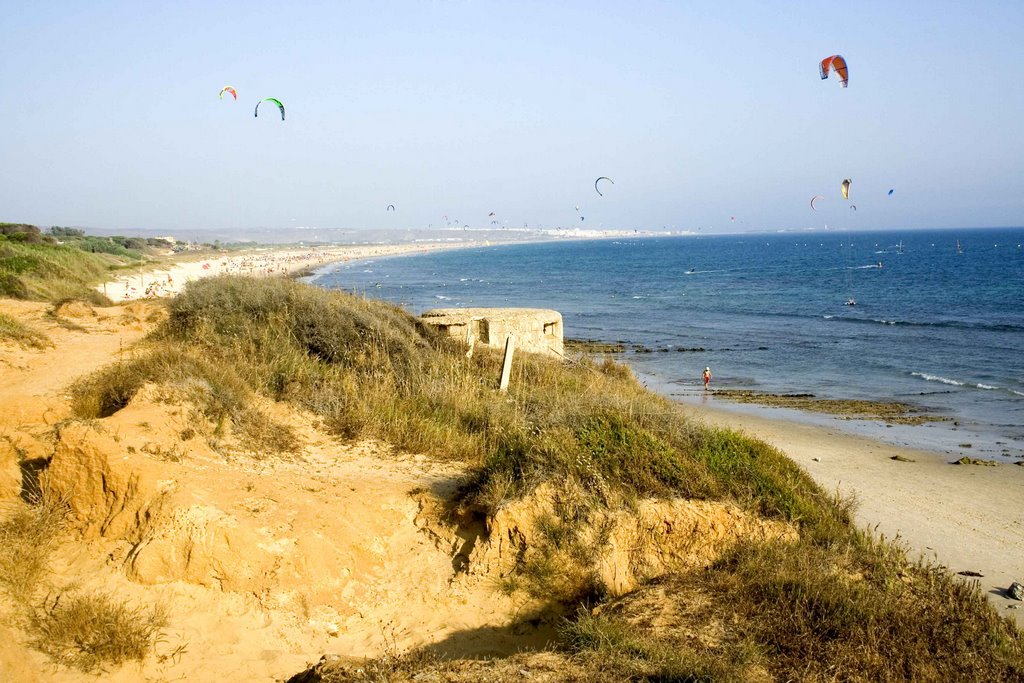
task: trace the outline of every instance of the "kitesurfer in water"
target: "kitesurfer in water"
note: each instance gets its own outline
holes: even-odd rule
[[[707,391],[709,390],[709,384],[712,378],[712,374],[710,370],[710,367],[706,367],[703,373],[702,377],[704,385],[704,390]]]

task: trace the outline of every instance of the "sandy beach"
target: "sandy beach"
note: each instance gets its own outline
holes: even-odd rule
[[[854,496],[858,502],[857,521],[862,526],[871,528],[888,538],[898,538],[906,545],[910,558],[921,558],[947,567],[954,573],[967,571],[980,573],[982,577],[962,577],[967,581],[976,580],[998,610],[1024,626],[1024,604],[1006,597],[1004,591],[1013,581],[1024,582],[1024,554],[1019,550],[1024,529],[1024,467],[1005,464],[990,466],[948,464],[950,459],[936,453],[895,446],[826,427],[782,421],[726,408],[712,399],[703,405],[684,404],[686,412],[706,424],[736,429],[776,446],[801,466],[826,490]]]
[[[418,243],[380,244],[298,248],[281,248],[269,247],[240,251],[220,256],[191,260],[175,260],[153,267],[126,272],[96,288],[114,302],[118,303],[148,298],[159,298],[173,296],[181,292],[188,282],[217,275],[236,274],[260,277],[282,276],[305,270],[311,270],[331,263],[444,249],[473,247],[474,244]]]

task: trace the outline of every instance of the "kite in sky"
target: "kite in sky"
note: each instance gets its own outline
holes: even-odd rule
[[[840,55],[832,55],[822,60],[819,66],[821,78],[828,79],[830,69],[836,74],[842,87],[846,88],[848,84],[848,68],[845,59]]]
[[[269,98],[264,98],[257,103],[254,113],[254,117],[258,117],[258,111],[259,107],[262,102],[272,102],[279,108],[281,116],[281,120],[284,121],[285,119],[285,108],[282,102],[276,98],[268,97]]]

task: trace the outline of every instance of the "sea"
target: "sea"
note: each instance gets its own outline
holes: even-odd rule
[[[818,424],[940,454],[1010,462],[1024,459],[1024,228],[791,233],[650,237],[507,244],[333,264],[313,275],[314,284],[398,303],[416,315],[436,307],[533,307],[554,309],[562,313],[565,337],[623,343],[627,350],[619,355],[649,387],[683,403],[710,402],[717,407]],[[843,418],[789,409],[742,406],[704,393],[700,375],[706,366],[713,371],[712,388],[807,394],[822,398],[901,401],[947,418],[943,421],[912,426]]]

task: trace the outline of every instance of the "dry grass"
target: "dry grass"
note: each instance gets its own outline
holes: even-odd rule
[[[41,349],[53,346],[52,341],[43,333],[27,325],[8,315],[0,313],[0,340],[11,340],[24,347]]]
[[[133,609],[103,593],[60,594],[54,599],[39,600],[37,596],[52,590],[49,566],[63,530],[66,505],[42,495],[30,505],[20,504],[10,510],[0,525],[0,586],[14,602],[17,617],[23,623],[33,647],[49,655],[58,663],[92,673],[99,672],[106,666],[144,658],[167,621],[163,608]]]
[[[30,631],[34,647],[49,655],[58,663],[96,674],[111,665],[116,666],[128,661],[143,660],[167,623],[166,612],[161,608],[140,609],[130,607],[124,602],[102,593],[72,595],[60,594],[52,601],[34,610],[30,617]]]
[[[8,595],[18,603],[27,604],[44,584],[47,577],[50,559],[57,546],[63,524],[65,505],[42,498],[35,505],[10,504],[4,519],[0,524],[0,585]]]
[[[244,446],[253,452],[278,454],[292,452],[297,446],[298,440],[291,428],[277,422],[260,412],[254,405],[252,390],[231,366],[211,361],[206,354],[175,344],[157,342],[142,356],[113,364],[75,384],[71,389],[73,410],[76,415],[86,419],[107,417],[126,406],[145,384],[154,383],[166,387],[199,407],[200,417],[212,424],[212,437],[219,437],[228,420]]]
[[[994,613],[977,586],[956,581],[944,570],[908,562],[899,548],[862,534],[850,534],[844,543],[825,548],[806,539],[790,545],[743,545],[707,571],[669,576],[604,608],[598,616],[585,612],[564,627],[565,643],[571,651],[605,670],[617,668],[624,673],[642,668],[658,680],[675,679],[683,662],[699,680],[750,680],[755,672],[764,672],[767,680],[836,681],[1024,681],[1024,643],[1012,623]],[[717,628],[714,638],[700,636],[711,624]]]

